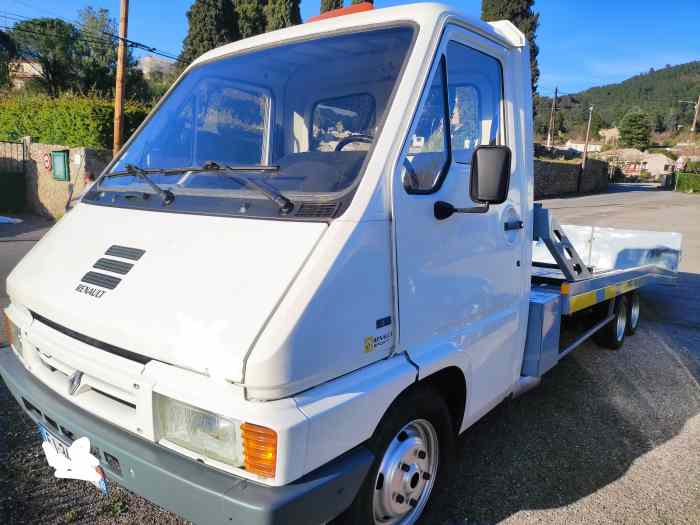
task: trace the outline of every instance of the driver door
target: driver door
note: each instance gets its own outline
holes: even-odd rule
[[[524,261],[524,230],[505,231],[504,223],[521,220],[527,201],[523,174],[518,168],[512,138],[515,134],[510,115],[506,110],[504,92],[508,92],[503,62],[508,56],[499,45],[455,27],[449,27],[438,52],[395,175],[394,200],[400,346],[419,365],[421,377],[446,366],[456,365],[464,371],[468,387],[468,412],[465,422],[473,421],[503,399],[519,376],[524,343],[529,283]],[[461,208],[479,206],[469,198],[471,156],[477,145],[510,145],[514,157],[508,199],[503,204],[491,206],[488,212],[479,214],[456,214],[445,220],[436,220],[433,207],[436,201],[445,201]]]

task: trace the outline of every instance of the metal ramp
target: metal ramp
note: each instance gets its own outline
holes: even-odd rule
[[[581,258],[559,223],[551,214],[549,210],[543,207],[541,203],[534,203],[534,217],[533,240],[536,241],[540,240],[544,242],[557,265],[536,262],[532,265],[548,268],[549,267],[561,271],[567,281],[572,282],[591,278],[592,274]]]

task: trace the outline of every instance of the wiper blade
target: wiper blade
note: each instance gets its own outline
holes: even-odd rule
[[[253,179],[240,174],[241,172],[262,171],[278,171],[280,166],[221,166],[214,162],[208,162],[201,167],[201,171],[212,171],[219,172],[221,175],[231,179],[246,187],[254,189],[267,197],[278,206],[282,214],[289,214],[294,208],[293,202],[287,198],[270,185],[258,180]]]
[[[175,195],[170,190],[162,188],[153,182],[147,173],[150,172],[154,173],[163,172],[166,170],[161,170],[147,171],[131,164],[127,164],[125,167],[125,174],[131,175],[140,178],[146,182],[155,192],[161,196],[164,205],[170,205],[175,199]],[[118,172],[112,175],[122,174]]]
[[[186,173],[192,171],[199,171],[201,168],[193,167],[178,167],[174,168],[136,168],[146,174],[159,174],[170,175]],[[133,171],[129,171],[129,167],[135,168],[133,165],[127,165],[125,171],[115,172],[106,174],[105,177],[134,175]]]

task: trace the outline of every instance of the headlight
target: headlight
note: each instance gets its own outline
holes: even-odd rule
[[[7,341],[9,345],[13,347],[18,354],[23,355],[21,337],[20,331],[18,327],[12,322],[5,312],[3,312],[5,331],[5,336]]]
[[[241,421],[224,418],[216,414],[186,404],[158,394],[154,394],[154,405],[155,421],[158,438],[167,440],[180,447],[187,449],[211,459],[237,467],[243,466],[241,427]]]

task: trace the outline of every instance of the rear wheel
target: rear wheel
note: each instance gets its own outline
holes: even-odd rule
[[[628,313],[626,331],[626,335],[633,335],[636,331],[639,325],[641,312],[640,297],[638,291],[634,291],[627,294],[628,304]]]
[[[418,522],[428,509],[435,494],[447,478],[449,465],[453,462],[455,438],[451,417],[445,401],[439,393],[431,388],[419,387],[406,395],[388,410],[368,444],[376,458],[374,464],[350,509],[338,519],[338,523],[382,525],[411,525]]]
[[[618,296],[614,301],[613,314],[614,316],[612,320],[594,334],[593,339],[600,346],[612,349],[618,349],[622,347],[626,335],[628,314],[628,302],[626,296]]]

